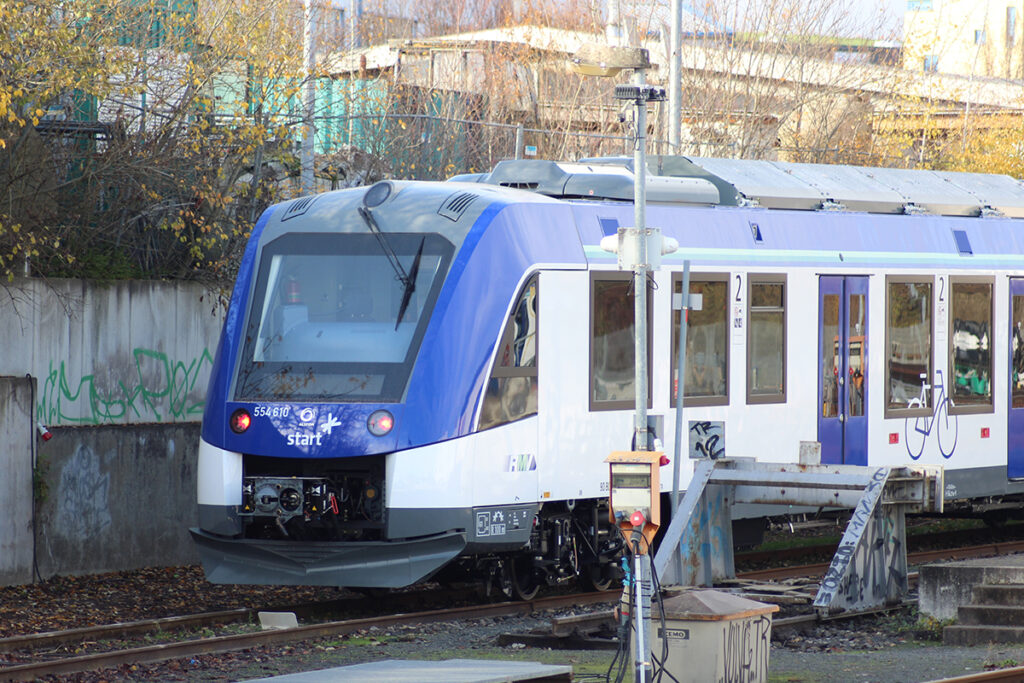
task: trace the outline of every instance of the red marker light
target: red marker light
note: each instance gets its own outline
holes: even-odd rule
[[[229,423],[230,427],[233,432],[240,434],[246,431],[251,426],[251,417],[247,410],[241,407],[232,414]]]
[[[981,428],[981,438],[990,438],[990,428],[988,427],[985,427]]]
[[[897,433],[890,433],[889,436],[889,444],[898,444],[899,442],[899,434]]]
[[[630,520],[631,524],[635,527],[642,527],[646,519],[641,511],[637,510],[631,515]]]
[[[659,459],[659,466],[663,467],[669,464],[670,464],[671,460],[665,455],[661,455]]]
[[[394,419],[391,413],[386,410],[378,410],[371,414],[368,420],[367,425],[370,432],[376,436],[383,436],[389,433],[393,429],[394,423]]]

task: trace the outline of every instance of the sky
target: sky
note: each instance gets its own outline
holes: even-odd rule
[[[907,0],[682,0],[684,32],[730,28],[739,31],[752,30],[743,26],[745,18],[755,23],[755,31],[765,30],[767,15],[787,7],[800,6],[803,14],[791,23],[786,18],[782,18],[783,30],[790,30],[815,16],[817,12],[826,11],[825,18],[815,22],[823,33],[851,37],[901,41],[902,37],[903,17]],[[623,14],[644,18],[651,23],[652,29],[659,26],[668,27],[671,20],[671,0],[602,0],[607,6],[616,1]],[[711,17],[711,23],[702,22],[705,17]]]
[[[886,26],[898,37],[901,35],[902,29],[903,16],[906,5],[906,0],[883,0],[882,4],[880,9],[884,12]],[[863,11],[870,13],[872,10],[872,2],[866,1],[863,6]]]

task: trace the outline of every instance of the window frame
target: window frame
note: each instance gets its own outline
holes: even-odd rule
[[[490,372],[483,388],[479,413],[476,420],[476,431],[480,432],[510,424],[538,415],[540,409],[525,413],[515,419],[483,425],[484,414],[488,396],[488,388],[494,379],[529,378],[533,380],[534,390],[539,392],[538,373],[540,361],[539,346],[540,334],[540,311],[538,306],[535,313],[536,326],[534,336],[534,365],[522,366],[502,366],[499,360],[508,337],[514,333],[514,317],[520,301],[531,286],[535,287],[535,298],[539,300],[540,271],[534,271],[526,276],[512,299],[511,307],[506,315],[499,335],[495,343],[495,351],[490,364]]]
[[[588,350],[588,411],[597,412],[635,409],[636,405],[635,397],[629,400],[594,400],[594,390],[595,368],[594,328],[596,295],[596,281],[619,281],[632,282],[634,275],[632,271],[590,270],[589,287]],[[647,408],[652,409],[652,352],[653,331],[652,327],[653,311],[652,280],[648,274],[647,281],[648,292],[646,317],[647,337]],[[636,358],[634,353],[634,375]],[[632,309],[635,311],[635,302]]]
[[[946,396],[950,400],[949,415],[985,414],[994,413],[997,384],[994,365],[995,361],[993,331],[995,324],[995,278],[991,276],[952,276],[948,276],[949,296],[947,328]],[[955,317],[953,307],[953,287],[958,284],[986,284],[990,286],[989,309],[989,368],[990,398],[988,404],[957,405],[951,389],[951,384],[954,380],[954,361],[953,328]]]
[[[883,354],[884,374],[883,418],[931,417],[935,409],[931,404],[918,408],[904,408],[892,407],[889,402],[891,378],[889,350],[891,346],[890,332],[891,324],[890,285],[895,284],[930,284],[932,293],[929,315],[929,355],[927,370],[930,383],[934,381],[935,356],[935,317],[937,294],[936,275],[886,275],[885,282],[884,302],[885,308],[884,350]]]
[[[746,278],[746,370],[746,403],[750,405],[786,403],[788,388],[788,281],[786,273],[747,273]],[[753,328],[752,321],[752,314],[754,310],[752,303],[752,293],[754,286],[763,284],[782,284],[783,289],[782,304],[782,369],[781,373],[782,387],[781,392],[774,394],[752,393],[753,381],[753,358],[751,352]]]
[[[497,340],[497,352],[492,362],[492,368],[489,378],[537,377],[540,360],[539,347],[540,332],[539,315],[539,308],[536,314],[536,323],[534,364],[530,366],[500,366],[498,356],[508,334],[512,332],[512,324],[516,306],[532,283],[536,285],[536,297],[539,301],[539,272],[534,272],[525,278],[522,286],[516,291],[511,309],[506,317],[501,333]]]
[[[725,392],[723,396],[688,396],[684,395],[684,407],[727,406],[730,400],[730,388],[731,332],[729,316],[729,306],[731,290],[731,272],[702,272],[696,273],[690,272],[690,284],[697,282],[705,283],[724,282],[726,287],[725,306],[725,331],[726,339],[724,376]],[[674,384],[678,359],[678,350],[672,341],[677,335],[678,326],[672,320],[676,311],[674,304],[670,307],[669,323],[670,327],[670,342],[669,407],[674,408],[678,405]],[[670,295],[674,301],[676,284],[682,284],[683,272],[672,272]],[[687,325],[687,337],[691,328]]]

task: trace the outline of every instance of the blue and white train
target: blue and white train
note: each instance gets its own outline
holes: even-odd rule
[[[633,173],[629,160],[606,159],[568,164],[536,160],[501,162],[491,173],[444,183],[392,181],[293,200],[268,209],[255,226],[238,275],[214,365],[203,423],[198,466],[199,527],[192,530],[208,577],[213,582],[399,587],[455,569],[485,575],[516,596],[529,596],[538,586],[578,579],[600,586],[610,583],[621,546],[607,519],[608,452],[631,449],[634,400],[633,308],[630,278],[598,244],[633,221]],[[925,462],[945,466],[947,504],[1015,506],[1024,485],[1024,189],[1006,176],[653,156],[647,183],[647,222],[681,245],[651,277],[647,321],[650,342],[649,419],[654,433],[666,446],[675,440],[676,342],[684,258],[690,260],[693,301],[686,334],[684,486],[697,457],[748,456],[771,462],[796,461],[800,441],[821,441],[823,462],[881,466]]]

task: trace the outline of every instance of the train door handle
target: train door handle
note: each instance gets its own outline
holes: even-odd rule
[[[845,421],[845,414],[841,413],[838,416],[838,420],[842,423],[846,422]]]
[[[844,386],[844,382],[845,378],[842,376],[840,376],[838,380],[839,386]]]

